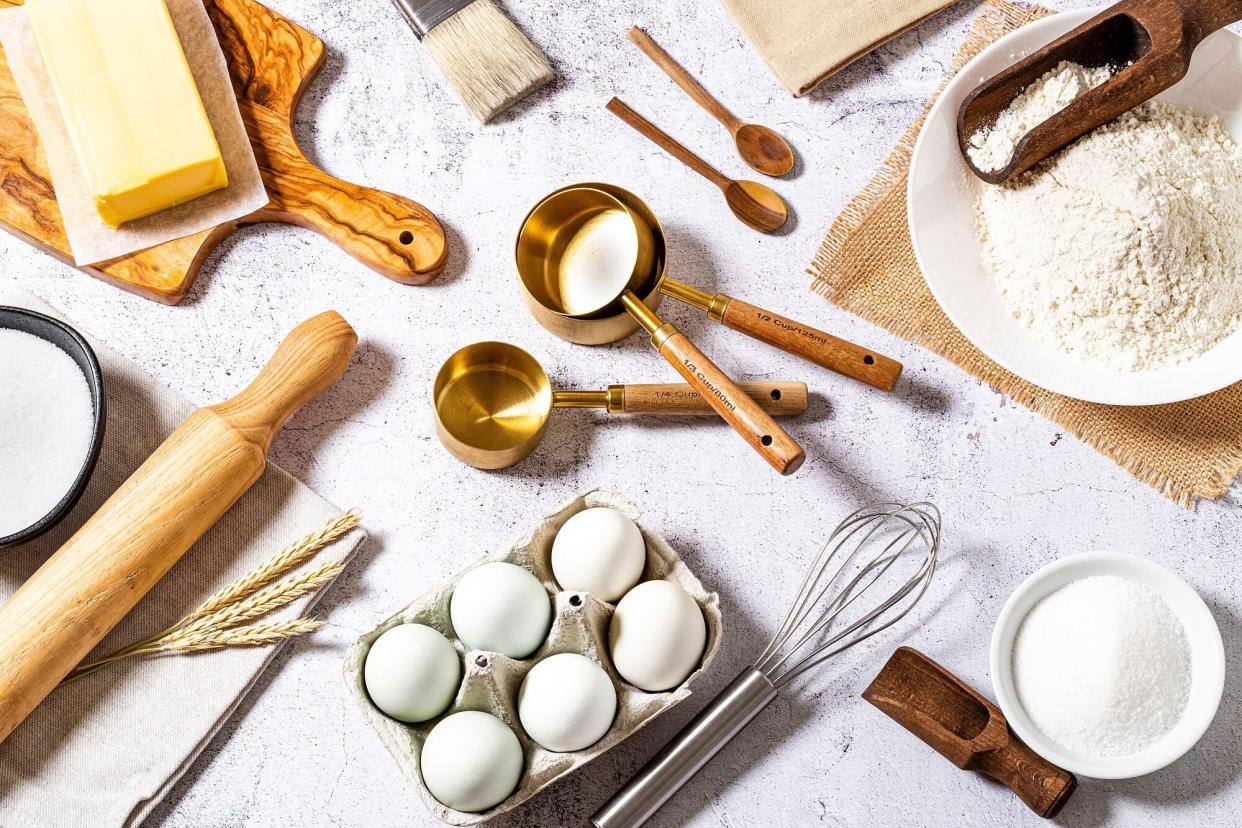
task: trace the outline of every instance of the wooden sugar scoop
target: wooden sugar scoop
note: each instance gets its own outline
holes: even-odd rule
[[[958,141],[966,164],[982,181],[1000,184],[1026,171],[1090,131],[1110,121],[1177,83],[1186,74],[1194,49],[1209,35],[1242,18],[1242,0],[1122,0],[1068,33],[979,85],[963,100],[958,113]],[[1074,100],[1071,104],[1027,133],[1017,145],[1007,166],[990,172],[978,169],[968,154],[971,138],[980,128],[989,127],[1025,88],[1064,60],[1090,67],[1110,66],[1120,70],[1112,78]]]
[[[907,647],[899,647],[862,696],[958,767],[980,773],[1010,788],[1038,815],[1045,818],[1054,817],[1076,789],[1077,781],[1074,775],[1052,764],[1038,755],[1013,734],[999,708],[922,653]]]
[[[190,548],[263,474],[270,441],[289,416],[343,374],[358,342],[355,332],[339,314],[329,311],[303,322],[288,335],[252,383],[231,399],[193,412],[76,533],[0,607],[0,742],[8,735]]]

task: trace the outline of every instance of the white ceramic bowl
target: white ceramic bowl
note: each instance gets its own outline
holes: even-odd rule
[[[973,196],[984,184],[969,172],[961,157],[956,138],[956,115],[961,101],[978,83],[1090,18],[1097,10],[1077,10],[1044,18],[1007,35],[983,51],[951,81],[930,112],[913,151],[907,194],[910,231],[916,256],[929,287],[948,317],[980,351],[1009,371],[1052,392],[1088,401],[1122,405],[1144,405],[1174,402],[1207,394],[1242,380],[1242,331],[1235,333],[1195,360],[1157,371],[1123,372],[1077,359],[1036,338],[1006,311],[999,293],[984,270],[973,226]],[[1195,52],[1187,77],[1158,97],[1201,113],[1219,115],[1234,138],[1242,142],[1242,38],[1224,29],[1205,40]]]
[[[1024,580],[1009,598],[997,619],[991,642],[990,667],[994,691],[1000,707],[1013,731],[1038,754],[1059,766],[1082,776],[1106,779],[1131,778],[1158,770],[1179,758],[1197,742],[1212,721],[1222,697],[1225,673],[1224,649],[1219,629],[1207,606],[1191,586],[1173,572],[1148,559],[1134,555],[1110,552],[1093,552],[1066,557],[1045,566]],[[1012,646],[1022,621],[1038,601],[1073,581],[1097,575],[1115,575],[1142,583],[1158,594],[1181,621],[1189,643],[1191,659],[1191,686],[1186,709],[1176,726],[1160,740],[1140,752],[1124,756],[1100,758],[1072,752],[1059,747],[1037,730],[1018,700],[1012,674]]]

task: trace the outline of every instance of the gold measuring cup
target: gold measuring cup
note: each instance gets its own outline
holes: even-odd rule
[[[531,355],[514,345],[498,342],[478,342],[460,349],[445,362],[435,381],[433,393],[438,435],[448,451],[461,461],[481,469],[497,469],[511,466],[528,456],[542,439],[552,408],[598,408],[613,413],[677,415],[711,415],[715,413],[707,401],[688,384],[612,385],[601,391],[553,391],[547,374]],[[743,391],[766,411],[777,416],[804,414],[808,400],[807,386],[800,382],[777,381],[741,384]]]
[[[765,412],[671,324],[659,319],[650,300],[657,274],[663,272],[663,240],[640,230],[641,224],[624,201],[597,187],[587,185],[563,188],[542,200],[524,220],[516,245],[517,268],[524,288],[527,306],[542,325],[568,341],[598,344],[619,339],[641,327],[650,334],[652,345],[752,447],[782,474],[792,474],[804,461],[803,449]]]
[[[581,186],[603,191],[625,203],[638,224],[638,231],[651,237],[652,251],[658,251],[649,283],[631,287],[652,308],[658,308],[661,295],[666,295],[697,308],[708,315],[708,319],[811,362],[883,391],[892,391],[902,373],[902,363],[826,332],[723,293],[711,294],[664,274],[664,231],[650,207],[632,192],[610,184],[586,184]],[[585,333],[604,335],[615,324],[618,330],[625,330],[630,320],[623,314],[600,320],[594,328],[572,328],[567,330],[555,328],[556,320],[543,318],[536,312],[535,317],[555,334],[571,341],[585,341],[577,337]],[[594,345],[615,340],[603,339],[584,343]],[[627,333],[633,333],[637,326],[628,326]]]

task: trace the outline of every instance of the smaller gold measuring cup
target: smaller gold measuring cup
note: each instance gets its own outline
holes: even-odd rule
[[[501,469],[515,464],[528,456],[542,439],[552,408],[598,408],[613,413],[675,415],[711,415],[715,413],[707,401],[688,384],[611,385],[600,391],[553,390],[547,373],[531,355],[514,345],[498,342],[478,342],[460,349],[446,361],[435,379],[433,394],[438,436],[448,451],[460,461],[481,469]],[[808,393],[805,382],[775,381],[740,384],[744,393],[766,411],[776,416],[802,414],[807,409]]]
[[[516,260],[528,307],[541,325],[567,340],[591,345],[618,340],[642,327],[650,335],[652,347],[666,359],[754,449],[782,474],[792,474],[804,461],[804,450],[761,408],[672,324],[665,322],[656,315],[658,275],[663,272],[664,250],[663,236],[641,231],[641,221],[626,200],[594,184],[564,188],[544,198],[525,218],[516,244]]]

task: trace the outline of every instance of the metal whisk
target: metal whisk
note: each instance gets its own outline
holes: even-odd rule
[[[835,529],[812,563],[780,628],[763,653],[694,718],[639,773],[591,818],[596,828],[634,828],[640,826],[778,695],[778,690],[808,670],[901,621],[926,592],[934,573],[940,544],[941,523],[939,510],[931,503],[921,502],[912,504],[884,503],[869,505],[851,514]]]

